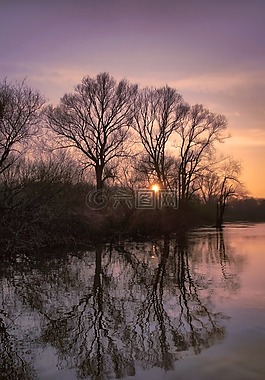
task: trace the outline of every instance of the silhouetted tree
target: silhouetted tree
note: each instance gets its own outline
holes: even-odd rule
[[[128,137],[129,128],[133,120],[133,107],[134,101],[137,91],[137,86],[129,84],[125,79],[118,82],[106,72],[98,74],[94,79],[88,76],[83,78],[80,84],[77,85],[73,94],[65,94],[61,100],[59,106],[55,107],[49,106],[46,110],[47,122],[52,129],[61,139],[61,146],[71,148],[78,150],[85,159],[85,167],[92,166],[95,170],[97,189],[102,189],[104,182],[111,174],[108,169],[114,159],[118,157],[120,158],[127,155],[125,144]]]
[[[225,209],[229,201],[233,200],[242,196],[245,192],[243,184],[241,183],[239,179],[241,171],[241,166],[239,162],[229,157],[220,159],[217,163],[205,168],[200,174],[197,179],[197,183],[200,190],[201,197],[205,203],[216,207],[216,227],[221,227],[223,223]]]
[[[227,122],[224,116],[215,114],[206,109],[201,105],[196,104],[189,109],[181,126],[176,130],[179,137],[177,144],[177,147],[179,151],[178,164],[178,190],[180,200],[188,200],[199,188],[196,182],[199,172],[209,164],[209,158],[214,150],[214,143],[222,141],[225,138],[223,134],[227,126]]]
[[[148,177],[154,178],[165,189],[168,185],[168,171],[172,162],[171,156],[167,155],[166,148],[171,135],[177,130],[188,109],[181,96],[175,89],[167,86],[159,89],[153,88],[146,88],[142,90],[137,98],[136,107],[134,128],[137,132],[140,138],[144,151],[142,156],[141,163],[138,168],[142,172]]]
[[[239,179],[239,176],[241,171],[241,167],[239,162],[229,158],[223,165],[222,169],[219,174],[219,185],[217,203],[216,223],[216,227],[220,227],[223,225],[225,209],[229,200],[236,197],[242,195],[243,191],[243,186]]]
[[[12,84],[5,80],[0,83],[0,175],[11,166],[22,151],[23,144],[33,136],[36,134],[37,128],[40,121],[40,112],[44,102],[44,98],[36,91],[26,85],[25,81],[19,82]]]
[[[82,189],[78,174],[75,161],[64,152],[55,151],[48,156],[39,157],[34,160],[29,160],[20,158],[2,173],[0,187],[0,222],[1,226],[0,235],[0,253],[9,253],[21,250],[25,250],[29,251],[47,244],[51,244],[54,238],[64,239],[64,235],[62,232],[62,225],[68,229],[67,234],[69,238],[73,231],[68,225],[76,213],[75,209],[82,199]],[[79,212],[78,220],[80,225],[82,217]]]
[[[216,168],[210,166],[210,167],[205,168],[200,174],[197,179],[197,182],[200,189],[200,194],[202,199],[204,203],[216,203],[217,197],[218,192],[220,188],[220,181],[217,170]]]

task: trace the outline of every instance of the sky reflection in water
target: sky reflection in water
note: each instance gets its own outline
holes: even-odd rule
[[[224,379],[263,379],[265,375],[264,355],[265,343],[265,281],[263,271],[265,260],[265,224],[249,226],[227,225],[223,233],[212,229],[203,229],[194,231],[180,241],[163,239],[146,243],[129,242],[97,247],[86,252],[76,252],[34,259],[20,258],[10,263],[2,263],[0,271],[0,367],[1,379],[67,379],[113,379],[117,378],[138,379]]]

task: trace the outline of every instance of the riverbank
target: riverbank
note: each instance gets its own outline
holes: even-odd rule
[[[174,234],[179,237],[192,228],[206,225],[215,226],[215,219],[216,203],[202,203],[197,199],[180,205],[148,208],[131,206],[126,199],[119,199],[119,203],[110,202],[97,209],[89,204],[87,196],[91,191],[91,187],[87,184],[43,183],[30,183],[8,205],[7,201],[1,209],[0,218],[1,227],[0,234],[0,254],[11,255],[15,253],[24,253],[28,254],[48,248],[79,246],[83,246],[122,239],[141,239],[159,237],[165,234]],[[232,203],[226,208],[225,221],[252,221],[256,222],[264,221],[265,211],[265,200],[246,199]]]

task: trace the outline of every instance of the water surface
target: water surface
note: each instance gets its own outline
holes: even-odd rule
[[[48,252],[40,258],[17,257],[11,262],[2,260],[0,271],[0,379],[38,379],[42,380],[107,379],[123,378],[127,380],[193,379],[260,380],[265,378],[265,224],[249,225],[234,225],[226,225],[222,232],[207,228],[195,230],[180,240],[166,238],[143,243],[129,242],[94,247],[85,252],[79,251],[63,254]]]

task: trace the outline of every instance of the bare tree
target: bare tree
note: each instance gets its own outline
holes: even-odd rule
[[[133,117],[133,109],[134,99],[137,93],[137,86],[129,84],[126,80],[122,80],[118,83],[107,72],[98,74],[94,79],[88,76],[83,78],[80,84],[77,85],[74,93],[64,95],[58,107],[49,106],[46,111],[48,123],[51,128],[60,138],[61,146],[67,148],[73,148],[78,151],[85,160],[85,167],[92,166],[95,170],[97,189],[102,189],[104,182],[111,174],[109,170],[114,159],[123,157],[127,155],[125,143],[128,139],[129,128],[132,123]]]
[[[188,200],[198,189],[196,182],[197,176],[202,169],[209,163],[209,158],[214,150],[214,143],[223,141],[225,137],[223,133],[226,130],[227,122],[223,115],[217,115],[206,109],[201,105],[196,104],[189,109],[185,116],[185,119],[181,126],[177,129],[178,137],[177,147],[179,151],[178,188],[179,196],[180,200]]]
[[[210,166],[211,167],[206,167],[200,174],[197,179],[197,182],[200,189],[201,197],[204,203],[209,203],[216,202],[216,199],[220,185],[220,181],[219,177],[217,173],[217,169]]]
[[[244,188],[242,184],[239,179],[239,177],[241,170],[241,166],[238,161],[234,160],[229,157],[223,165],[219,174],[219,187],[217,197],[217,204],[216,223],[216,227],[220,228],[223,224],[224,215],[225,209],[228,203],[228,201],[243,194],[244,192]]]
[[[216,227],[221,227],[223,223],[225,209],[230,200],[243,196],[246,192],[245,191],[244,186],[240,180],[241,166],[239,162],[230,157],[227,157],[216,160],[216,163],[206,168],[202,172],[197,182],[200,188],[201,197],[205,203],[210,203],[216,206]]]
[[[14,163],[15,159],[20,155],[24,143],[36,134],[37,129],[40,118],[40,112],[45,100],[40,94],[40,93],[28,87],[24,81],[11,84],[5,80],[0,83],[0,174],[1,174]]]
[[[148,177],[155,177],[161,187],[167,188],[168,184],[167,172],[171,164],[171,160],[166,151],[168,141],[171,136],[177,129],[184,116],[187,111],[187,105],[185,105],[181,96],[177,93],[175,89],[166,86],[158,89],[154,88],[144,88],[139,94],[136,104],[136,108],[134,128],[139,135],[144,151],[141,162],[140,168],[142,172],[146,172]]]

